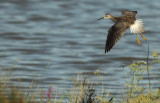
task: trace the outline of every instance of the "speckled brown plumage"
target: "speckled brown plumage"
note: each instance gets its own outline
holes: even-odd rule
[[[111,50],[109,49],[113,49],[112,48],[118,41],[123,35],[125,33],[126,29],[130,27],[132,25],[133,25],[136,19],[136,17],[137,11],[134,11],[125,10],[121,11],[121,16],[119,17],[113,17],[113,16],[109,14],[105,14],[105,16],[97,20],[99,20],[105,18],[110,19],[114,22],[116,23],[109,29],[108,34],[106,41],[105,49],[105,53],[109,51]]]

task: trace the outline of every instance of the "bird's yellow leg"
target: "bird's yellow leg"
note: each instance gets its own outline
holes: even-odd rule
[[[137,33],[136,35],[136,39],[139,45],[141,45],[141,44],[138,38]]]
[[[148,40],[141,34],[143,33],[140,33],[141,37],[145,40]]]

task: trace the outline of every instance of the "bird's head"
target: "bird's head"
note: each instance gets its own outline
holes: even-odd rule
[[[107,19],[111,19],[112,17],[112,15],[108,13],[106,14],[102,17],[96,20]]]

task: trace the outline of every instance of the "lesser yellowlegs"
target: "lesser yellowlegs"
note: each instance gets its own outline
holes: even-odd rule
[[[131,33],[135,33],[136,35],[136,39],[139,45],[141,45],[141,44],[138,38],[137,33],[140,33],[141,37],[145,40],[147,39],[144,37],[143,38],[142,32],[144,32],[143,23],[143,21],[141,19],[137,20],[136,21],[136,17],[137,11],[134,11],[125,10],[121,11],[121,16],[119,17],[115,17],[108,13],[106,14],[102,17],[97,20],[106,19],[110,19],[114,22],[116,23],[109,29],[108,34],[106,41],[105,49],[105,53],[109,51],[111,50],[109,49],[113,49],[112,48],[118,41],[123,35],[128,27],[129,28],[130,28]]]

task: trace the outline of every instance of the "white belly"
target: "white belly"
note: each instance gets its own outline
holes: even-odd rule
[[[134,24],[130,26],[130,29],[131,33],[140,33],[144,32],[144,29],[143,22],[140,18],[139,20],[136,20]]]

